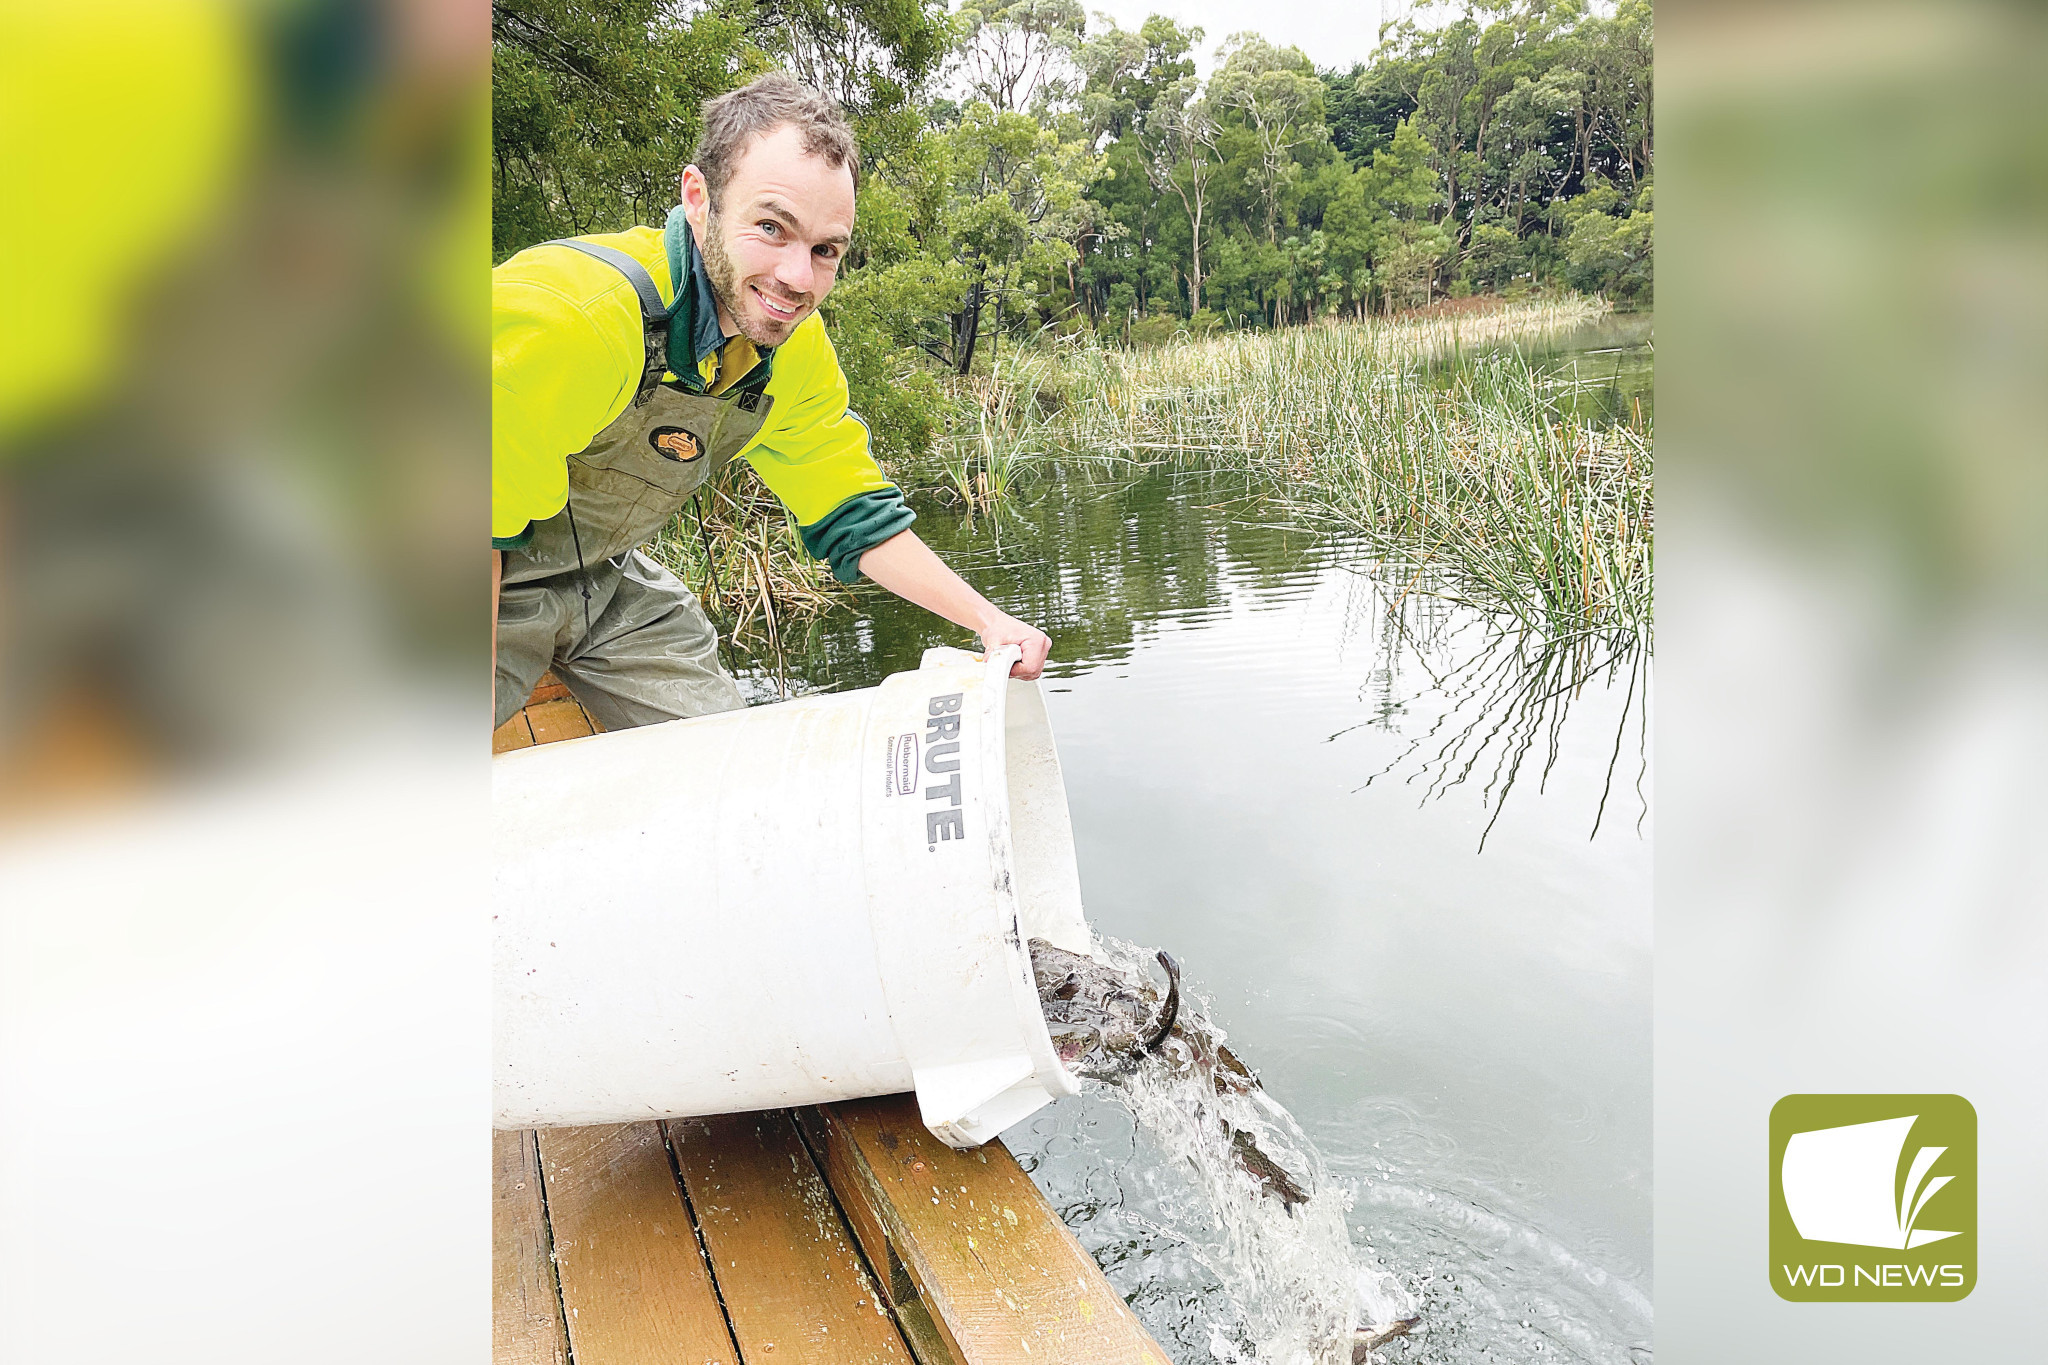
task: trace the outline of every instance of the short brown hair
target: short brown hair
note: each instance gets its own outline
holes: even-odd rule
[[[705,178],[712,203],[717,206],[745,147],[757,136],[769,133],[785,124],[795,125],[802,133],[804,152],[850,170],[857,191],[860,183],[860,165],[854,135],[837,101],[806,86],[782,72],[770,72],[743,87],[708,101],[703,108],[703,129],[693,160]]]

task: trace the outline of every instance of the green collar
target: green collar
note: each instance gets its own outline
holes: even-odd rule
[[[681,205],[671,211],[665,227],[664,246],[671,273],[672,299],[668,340],[668,368],[693,392],[701,392],[704,386],[698,366],[707,357],[721,351],[727,339],[719,326],[717,304],[702,255],[696,244]],[[763,369],[772,365],[773,347],[759,349]],[[684,288],[687,273],[689,288]]]

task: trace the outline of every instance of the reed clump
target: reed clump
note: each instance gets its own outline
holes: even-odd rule
[[[1504,308],[1485,314],[1310,326],[1269,333],[1225,335],[1129,351],[1070,341],[1010,359],[967,392],[978,411],[970,435],[982,466],[962,470],[969,480],[1001,460],[1012,483],[1026,476],[1036,454],[1075,453],[1139,461],[1198,459],[1268,474],[1297,503],[1360,529],[1385,549],[1424,566],[1466,600],[1507,613],[1553,637],[1589,631],[1649,632],[1654,577],[1651,433],[1632,424],[1599,426],[1571,416],[1558,387],[1510,352],[1462,364],[1449,384],[1424,372],[1426,364],[1483,345],[1575,325],[1601,310],[1599,303],[1567,299]]]
[[[705,485],[694,503],[665,526],[645,548],[648,554],[694,590],[726,638],[763,656],[778,658],[791,627],[806,624],[846,599],[847,589],[832,577],[828,564],[810,557],[789,514],[748,466],[734,463]]]
[[[1651,619],[1654,525],[1652,441],[1647,424],[1596,425],[1570,415],[1563,381],[1544,378],[1511,353],[1465,361],[1448,385],[1425,367],[1509,340],[1567,330],[1604,310],[1598,301],[1569,298],[1510,305],[1488,312],[1321,324],[1264,333],[1231,333],[1130,351],[1077,336],[1008,351],[992,371],[952,381],[948,430],[929,456],[891,471],[904,488],[976,514],[992,514],[1055,457],[1146,463],[1186,460],[1262,473],[1296,506],[1361,530],[1387,553],[1415,566],[1415,592],[1454,597],[1509,614],[1553,640],[1619,632],[1648,638]],[[855,594],[804,550],[795,524],[747,466],[727,468],[647,549],[698,593],[727,638],[777,663],[794,635]]]
[[[970,515],[990,512],[1029,478],[1039,457],[1055,453],[1063,443],[1061,420],[1075,391],[1088,388],[1088,374],[1072,372],[1072,361],[1090,353],[1085,348],[1065,347],[1012,351],[987,372],[956,379],[949,390],[947,431],[937,442],[931,459],[912,467],[940,501],[963,507]]]

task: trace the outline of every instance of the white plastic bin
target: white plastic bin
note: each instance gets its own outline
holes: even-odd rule
[[[494,759],[495,1123],[503,1128],[630,1121],[807,1104],[915,1089],[926,1126],[953,1147],[974,1147],[1077,1085],[1056,1058],[1035,993],[1026,940],[1039,936],[1077,953],[1090,949],[1057,755],[1036,684],[1008,680],[1014,649],[988,659],[943,648],[876,687],[513,751]]]

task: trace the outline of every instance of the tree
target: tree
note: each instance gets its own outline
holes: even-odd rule
[[[1523,259],[1520,238],[1515,231],[1495,224],[1481,223],[1473,226],[1465,251],[1463,277],[1469,284],[1485,286],[1497,290],[1505,287],[1520,270]]]
[[[1078,121],[1063,129],[1043,127],[1036,118],[1014,111],[998,111],[984,101],[974,101],[945,136],[953,196],[944,216],[944,231],[968,281],[953,322],[949,360],[960,374],[969,372],[980,331],[982,311],[993,298],[999,334],[1005,309],[1016,293],[1030,293],[1027,281],[1065,264],[1073,255],[1071,240],[1089,219],[1083,195],[1103,166],[1081,135]]]
[[[1325,87],[1324,106],[1332,144],[1353,167],[1369,164],[1373,152],[1387,146],[1399,121],[1413,113],[1413,103],[1398,89],[1376,86],[1365,63],[1359,63],[1343,74],[1330,69],[1318,72]]]
[[[1210,82],[1208,100],[1218,110],[1233,113],[1254,136],[1258,158],[1255,178],[1265,210],[1265,227],[1269,244],[1276,242],[1279,203],[1283,189],[1300,171],[1296,150],[1306,145],[1327,140],[1328,133],[1323,121],[1323,87],[1307,57],[1295,48],[1279,49],[1254,33],[1239,33],[1227,41],[1224,61]]]
[[[1614,17],[1597,25],[1601,41],[1588,45],[1588,70],[1595,116],[1609,136],[1616,155],[1615,171],[1632,190],[1650,165],[1653,136],[1652,121],[1653,42],[1651,8],[1647,0],[1619,0]]]
[[[961,69],[971,93],[987,103],[998,113],[1021,112],[1041,104],[1050,105],[1073,92],[1071,53],[1081,42],[1087,20],[1077,0],[964,0],[954,19]]]
[[[1604,293],[1629,304],[1646,304],[1653,298],[1653,257],[1654,233],[1651,183],[1645,180],[1639,187],[1635,206],[1626,216],[1590,206],[1573,215],[1566,244],[1571,282],[1577,288]],[[1620,208],[1619,195],[1589,193],[1574,201],[1575,206],[1601,200]]]
[[[1109,312],[1109,293],[1117,283],[1129,283],[1141,308],[1173,274],[1168,253],[1178,249],[1174,225],[1161,212],[1162,199],[1177,193],[1173,184],[1175,156],[1160,100],[1183,101],[1182,82],[1193,88],[1195,66],[1189,55],[1203,33],[1154,14],[1134,34],[1113,24],[1087,37],[1074,57],[1085,78],[1080,100],[1083,121],[1091,142],[1104,150],[1105,170],[1089,197],[1099,208],[1098,229],[1085,239],[1090,251],[1079,275],[1090,284],[1102,311]]]
[[[911,104],[926,90],[951,52],[954,33],[943,0],[753,0],[747,37],[799,81],[835,97],[857,125],[890,116]]]
[[[548,238],[659,222],[676,200],[678,174],[696,145],[702,101],[743,84],[768,66],[764,55],[746,43],[741,23],[714,7],[684,22],[664,0],[495,0],[493,7],[493,252],[496,260]]]
[[[1374,279],[1388,310],[1428,303],[1438,265],[1455,246],[1448,232],[1428,217],[1439,187],[1430,165],[1430,148],[1411,120],[1402,120],[1387,150],[1375,153],[1370,171],[1366,173],[1365,190],[1386,217],[1375,253]]]
[[[1157,139],[1151,142],[1154,154],[1146,161],[1156,179],[1172,189],[1181,202],[1190,226],[1190,310],[1200,311],[1203,276],[1201,234],[1210,188],[1219,159],[1218,146],[1221,130],[1215,111],[1192,76],[1175,81],[1155,102],[1148,128]]]

